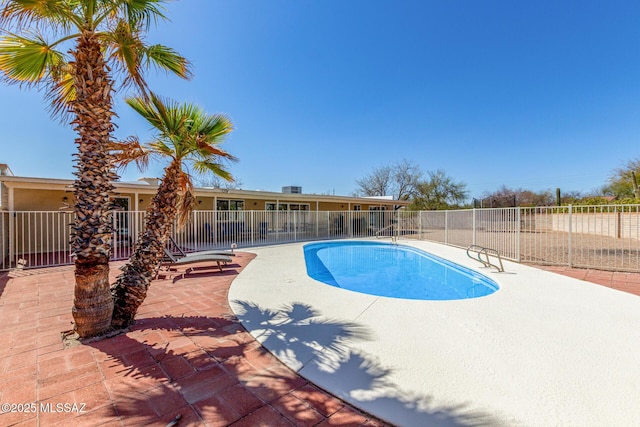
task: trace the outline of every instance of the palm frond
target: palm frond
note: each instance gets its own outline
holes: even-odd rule
[[[127,0],[127,16],[113,22],[106,31],[100,33],[101,37],[106,48],[106,56],[121,77],[123,87],[134,85],[143,96],[148,96],[149,90],[145,80],[144,71],[152,67],[156,69],[172,73],[182,78],[188,79],[192,78],[191,64],[174,50],[162,45],[145,45],[143,35],[148,26],[148,20],[152,17],[163,17],[156,3],[162,2],[145,0]]]
[[[113,64],[116,70],[121,76],[123,87],[133,83],[143,94],[147,92],[147,86],[144,77],[141,54],[143,50],[143,44],[140,32],[134,27],[124,20],[119,20],[114,28],[110,31],[100,33],[101,38],[106,47],[106,52],[109,62]]]
[[[10,24],[14,24],[19,28],[37,27],[46,26],[52,30],[56,30],[51,25],[67,30],[73,25],[81,29],[84,23],[81,16],[77,14],[79,9],[78,5],[80,1],[38,0],[11,0],[9,1],[4,1],[0,13],[0,26],[4,26]]]
[[[47,42],[41,34],[31,34],[30,37],[21,36],[12,34],[0,38],[0,69],[3,73],[6,80],[10,82],[24,83],[31,85],[39,83],[50,71],[58,68],[66,62],[64,54],[52,48]]]
[[[219,148],[218,148],[210,143],[202,143],[197,147],[199,148],[200,156],[204,158],[222,158],[231,162],[237,162],[239,159],[228,152]]]
[[[175,101],[164,99],[154,93],[150,93],[150,100],[153,107],[162,126],[157,127],[161,132],[162,136],[168,140],[166,141],[174,145],[175,145],[175,140],[182,131],[185,124],[185,117],[177,113],[178,105]]]
[[[46,80],[45,85],[45,98],[49,103],[48,109],[53,117],[58,117],[62,123],[66,124],[70,122],[73,114],[71,107],[71,103],[76,99],[76,90],[72,73],[72,65],[66,62],[50,70],[51,78]]]
[[[152,24],[156,25],[159,20],[167,20],[167,18],[164,14],[164,7],[161,5],[167,1],[165,0],[128,0],[126,3],[126,15],[129,23],[132,24],[136,23],[141,25],[145,32],[148,30]]]
[[[153,66],[157,69],[167,72],[171,72],[179,77],[187,79],[191,79],[193,75],[191,70],[192,66],[190,62],[173,49],[156,43],[155,45],[145,46],[143,53],[147,67]]]
[[[197,172],[201,174],[212,173],[217,176],[229,182],[235,181],[232,174],[227,170],[225,166],[219,163],[216,163],[204,161],[193,162],[193,167]]]
[[[133,161],[139,170],[143,171],[147,169],[150,159],[154,155],[151,151],[146,149],[140,142],[138,138],[132,136],[123,141],[116,141],[109,144],[108,148],[112,155],[116,167],[120,169],[124,168]]]
[[[162,111],[157,109],[155,103],[149,102],[144,97],[130,97],[126,98],[125,102],[155,129],[162,133],[166,132]]]
[[[176,159],[175,151],[173,147],[167,144],[161,139],[157,139],[148,143],[149,149],[157,153],[160,157],[165,157],[168,159]]]

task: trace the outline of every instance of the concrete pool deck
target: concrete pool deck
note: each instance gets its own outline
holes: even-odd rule
[[[565,426],[640,425],[640,297],[583,281],[515,263],[505,262],[505,274],[487,269],[466,257],[464,250],[432,243],[400,240],[400,244],[409,244],[483,273],[497,282],[502,289],[492,295],[478,299],[449,301],[421,301],[394,299],[361,294],[325,285],[307,277],[301,243],[251,249],[257,256],[230,285],[229,298],[232,308],[246,329],[265,347],[291,368],[313,383],[381,419],[402,426],[518,425],[531,426],[561,425]]]

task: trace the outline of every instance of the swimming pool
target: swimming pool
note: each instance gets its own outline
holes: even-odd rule
[[[332,286],[373,295],[397,298],[427,300],[453,300],[475,298],[490,295],[500,288],[494,281],[483,275],[462,266],[409,246],[363,241],[309,243],[303,247],[307,273],[312,278]]]

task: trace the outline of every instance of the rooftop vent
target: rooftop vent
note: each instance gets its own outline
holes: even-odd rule
[[[301,194],[302,192],[302,187],[298,186],[283,186],[282,189],[282,193],[293,194]]]

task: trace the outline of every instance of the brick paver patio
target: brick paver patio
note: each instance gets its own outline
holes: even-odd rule
[[[262,348],[242,327],[228,306],[227,293],[230,283],[254,255],[240,252],[223,274],[213,269],[195,271],[185,276],[176,274],[154,281],[138,314],[136,323],[128,333],[64,349],[60,333],[72,327],[71,311],[74,283],[73,266],[16,272],[0,275],[0,403],[15,405],[0,415],[0,425],[40,426],[61,425],[99,426],[144,425],[165,426],[178,418],[176,426],[381,426],[385,424],[355,409],[299,377]],[[111,273],[115,279],[120,263],[113,263]]]
[[[138,314],[136,323],[127,333],[67,348],[62,345],[61,332],[71,329],[74,279],[72,266],[0,274],[0,399],[4,413],[0,413],[0,425],[40,426],[59,425],[101,426],[142,425],[166,426],[177,419],[176,426],[375,426],[386,425],[319,389],[284,366],[258,344],[241,326],[228,305],[227,292],[232,281],[254,256],[240,252],[223,274],[214,270],[197,270],[185,276],[177,274],[156,280]],[[545,266],[546,269],[640,295],[640,274],[616,273]],[[111,273],[115,279],[120,263],[113,263]]]
[[[607,271],[588,269],[581,269],[562,266],[534,266],[534,267],[561,274],[578,279],[594,283],[640,296],[640,274],[636,273],[620,272]]]

